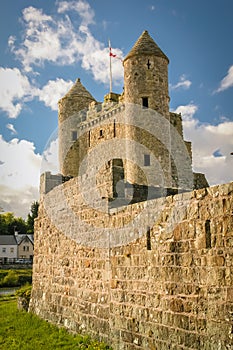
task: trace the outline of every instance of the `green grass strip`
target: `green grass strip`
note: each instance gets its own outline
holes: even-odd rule
[[[2,297],[0,300],[0,349],[3,350],[53,350],[61,349],[66,350],[78,349],[99,350],[104,350],[111,349],[107,345],[100,343],[85,336],[69,334],[65,329],[57,327],[41,319],[34,314],[23,311],[18,311],[16,303],[16,299],[11,297]]]

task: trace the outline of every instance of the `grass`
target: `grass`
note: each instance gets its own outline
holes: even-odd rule
[[[69,334],[65,329],[57,327],[41,319],[34,314],[17,310],[16,296],[2,296],[0,299],[0,349],[3,350],[53,350],[61,349],[66,350],[81,349],[96,350],[104,350],[111,349],[106,344],[100,343],[85,336]]]

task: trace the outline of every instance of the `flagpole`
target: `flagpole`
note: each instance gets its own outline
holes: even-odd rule
[[[111,54],[111,49],[110,38],[109,41],[109,65],[110,81],[110,93],[112,93],[112,69]]]

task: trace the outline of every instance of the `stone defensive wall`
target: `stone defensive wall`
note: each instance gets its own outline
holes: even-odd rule
[[[78,178],[74,178],[57,186],[41,198],[39,213],[35,228],[35,243],[33,273],[33,286],[30,310],[46,320],[65,327],[71,331],[90,335],[107,342],[114,350],[153,349],[163,350],[172,349],[194,349],[217,350],[233,349],[233,183],[226,184],[138,203],[115,209],[109,209],[104,199],[91,205],[87,193],[82,193]]]

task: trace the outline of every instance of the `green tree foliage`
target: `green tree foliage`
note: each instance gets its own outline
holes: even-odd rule
[[[17,232],[21,234],[26,234],[27,232],[27,225],[25,221],[25,220],[20,217],[19,218],[15,217],[14,217],[13,213],[9,212],[10,213],[6,213],[0,214],[0,234],[5,235],[10,234],[8,235],[12,235],[16,232]]]
[[[0,214],[0,234],[5,235],[9,234],[8,233],[8,228],[5,218],[4,214]]]
[[[33,234],[34,232],[34,221],[35,219],[38,215],[38,211],[39,203],[37,202],[33,202],[31,206],[31,209],[26,221],[23,218],[19,217],[14,217],[13,213],[9,212],[0,214],[0,235],[13,235],[16,231],[20,234]]]
[[[36,217],[37,219],[38,213],[39,203],[36,201],[37,202],[33,202],[31,206],[31,213],[28,214],[27,221],[27,233],[32,234],[34,233],[34,221]]]
[[[25,221],[25,220],[20,217],[18,218],[14,218],[10,224],[8,226],[8,231],[11,235],[17,232],[20,234],[26,234],[27,232],[27,225]]]

